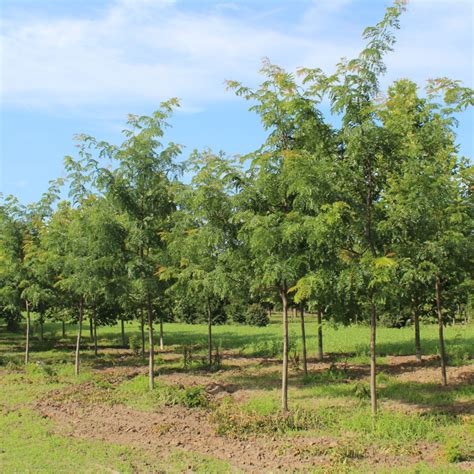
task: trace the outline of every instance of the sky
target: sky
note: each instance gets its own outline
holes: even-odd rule
[[[341,57],[355,57],[362,47],[361,31],[381,19],[389,2],[382,0],[243,0],[228,1],[192,0],[0,0],[0,193],[16,195],[25,204],[39,199],[51,180],[63,175],[63,157],[77,154],[73,135],[84,133],[118,144],[128,114],[151,114],[164,99],[179,97],[183,106],[173,116],[167,138],[185,146],[184,158],[195,149],[223,150],[230,155],[247,153],[257,148],[266,137],[257,117],[248,110],[249,104],[226,90],[225,79],[238,80],[249,86],[257,86],[261,80],[258,72],[264,57],[293,73],[298,67],[319,67],[330,74]],[[410,78],[422,86],[428,78],[448,76],[473,87],[474,0],[412,0],[403,16],[395,50],[386,60],[388,71],[382,82],[383,87],[400,78]],[[471,110],[459,117],[458,141],[461,154],[473,158],[474,115]]]

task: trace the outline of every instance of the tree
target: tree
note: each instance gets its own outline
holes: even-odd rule
[[[161,279],[174,278],[173,291],[179,293],[181,298],[195,300],[206,316],[208,328],[208,364],[210,368],[213,364],[212,353],[212,327],[215,313],[221,308],[235,283],[234,268],[229,267],[229,254],[237,245],[237,225],[233,222],[234,206],[232,196],[240,185],[240,171],[222,154],[213,154],[210,150],[202,153],[195,152],[188,161],[188,165],[195,173],[189,186],[182,186],[177,196],[180,211],[175,214],[175,225],[169,237],[170,247],[173,262],[169,268],[162,268]]]
[[[384,55],[391,51],[395,40],[392,30],[399,29],[399,18],[404,9],[405,1],[399,0],[393,6],[388,8],[382,21],[375,26],[366,28],[362,37],[367,41],[367,45],[357,58],[348,61],[344,59],[338,64],[336,73],[331,76],[325,76],[320,69],[302,69],[303,82],[310,85],[309,92],[318,100],[327,95],[331,102],[333,114],[342,114],[342,122],[339,147],[345,175],[341,185],[346,201],[354,211],[350,234],[346,246],[350,263],[350,274],[358,273],[357,279],[363,284],[358,287],[361,291],[365,288],[365,296],[370,316],[371,333],[370,348],[371,370],[370,376],[371,406],[374,415],[377,410],[376,374],[376,344],[377,304],[383,302],[385,283],[390,279],[387,271],[395,262],[385,255],[383,244],[377,231],[378,225],[383,218],[383,210],[377,205],[389,173],[396,171],[397,163],[392,159],[385,131],[378,122],[375,113],[375,101],[379,93],[379,77],[385,72]]]
[[[149,385],[152,390],[154,385],[153,295],[161,291],[157,274],[159,267],[163,264],[165,245],[162,234],[170,228],[172,214],[175,208],[172,192],[172,181],[180,170],[174,161],[181,151],[180,145],[172,143],[164,146],[161,142],[168,119],[174,107],[179,105],[175,99],[161,104],[161,108],[151,116],[129,116],[128,124],[129,128],[124,131],[125,141],[119,146],[114,146],[104,142],[97,142],[93,137],[83,136],[82,140],[85,145],[98,151],[100,157],[107,157],[117,162],[116,168],[112,170],[102,167],[98,169],[98,185],[104,192],[106,197],[125,218],[124,224],[127,230],[127,248],[129,255],[127,266],[129,275],[135,282],[144,298],[141,306],[147,309],[148,317],[149,361]]]
[[[392,177],[383,196],[386,206],[387,218],[385,229],[390,235],[394,250],[404,263],[402,279],[415,313],[415,333],[417,358],[421,359],[418,315],[420,303],[427,299],[427,292],[432,295],[430,299],[435,301],[436,312],[438,321],[442,380],[443,385],[447,384],[445,347],[443,329],[444,320],[443,295],[449,300],[449,287],[456,287],[472,275],[473,252],[472,238],[468,230],[472,225],[472,206],[469,188],[464,178],[473,167],[457,156],[453,130],[454,98],[448,106],[435,103],[430,95],[423,99],[418,97],[416,84],[402,79],[389,88],[389,95],[380,114],[385,126],[396,139],[394,148],[404,157],[400,172]],[[467,93],[464,88],[462,99]]]

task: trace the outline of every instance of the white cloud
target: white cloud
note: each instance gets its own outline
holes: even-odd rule
[[[261,58],[265,56],[290,69],[300,66],[315,66],[330,68],[342,56],[354,56],[361,44],[355,26],[347,18],[349,9],[358,7],[356,0],[341,0],[305,2],[299,17],[285,24],[266,18],[265,22],[255,21],[256,13],[247,7],[243,15],[237,2],[222,3],[211,9],[193,9],[172,0],[118,0],[99,16],[87,18],[37,18],[22,20],[17,17],[3,20],[1,40],[2,44],[1,88],[3,104],[45,108],[102,106],[110,104],[156,102],[172,96],[179,96],[190,109],[198,108],[209,102],[232,97],[224,91],[223,79],[230,78],[256,83]],[[472,79],[472,52],[466,44],[472,31],[472,10],[465,0],[454,2],[457,8],[448,8],[446,0],[429,4],[422,0],[414,0],[403,22],[398,52],[388,60],[393,72],[388,77],[411,76],[421,79],[440,73],[459,77],[468,81]]]

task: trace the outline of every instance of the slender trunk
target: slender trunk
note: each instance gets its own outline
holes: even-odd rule
[[[81,297],[79,305],[79,318],[78,325],[79,323],[78,329],[76,345],[75,358],[75,375],[78,376],[80,371],[80,348],[82,331],[83,313],[83,298]]]
[[[90,341],[92,341],[92,343],[94,339],[93,328],[93,319],[92,314],[89,318],[89,325],[90,337]]]
[[[160,350],[162,351],[164,350],[164,346],[163,329],[163,316],[161,310],[160,313],[160,328],[159,326],[160,334]]]
[[[377,410],[377,401],[376,378],[376,315],[376,306],[371,297],[371,326],[370,349],[370,384],[371,402],[371,406],[372,414],[376,416]]]
[[[98,351],[97,334],[97,320],[95,316],[94,319],[93,329],[94,337],[94,353],[96,357],[98,355]]]
[[[415,339],[415,343],[416,359],[418,362],[422,362],[421,344],[420,335],[420,330],[419,313],[417,308],[415,306],[414,311],[414,317]]]
[[[306,338],[305,333],[304,307],[302,303],[301,302],[300,307],[301,326],[302,340],[303,364],[304,374],[306,375],[308,374],[307,361]]]
[[[39,320],[40,328],[40,342],[43,343],[44,341],[44,316],[41,312]]]
[[[318,309],[317,312],[318,333],[318,360],[322,361],[324,356],[323,353],[323,339],[322,318],[322,313],[320,309]]]
[[[62,324],[62,338],[65,338],[66,337],[66,333],[65,322],[63,319]]]
[[[148,320],[149,352],[149,387],[152,391],[154,387],[154,352],[153,329],[153,313],[151,297],[150,293],[148,291],[147,298]]]
[[[374,296],[372,292],[369,295],[371,311],[370,361],[370,380],[371,406],[372,414],[375,416],[377,412],[377,398],[376,375],[376,335],[377,315],[376,306],[374,302]],[[365,229],[366,239],[373,257],[375,258],[377,254],[374,240],[372,224],[372,214],[374,202],[374,189],[372,163],[373,157],[369,156],[366,166],[367,192],[366,199],[367,219]]]
[[[212,365],[212,314],[211,307],[209,299],[207,303],[208,315],[208,364],[210,368]]]
[[[288,412],[288,349],[289,345],[288,334],[288,302],[286,290],[282,288],[280,291],[280,296],[282,301],[283,337],[283,353],[282,376],[282,410],[284,413]]]
[[[25,365],[28,365],[29,361],[30,338],[30,305],[28,301],[26,303],[27,318],[26,323],[26,333],[25,354]]]
[[[436,277],[435,287],[436,297],[437,314],[438,318],[439,334],[439,346],[440,352],[441,368],[442,382],[443,386],[447,386],[446,360],[445,346],[444,337],[444,332],[443,317],[441,309],[441,285],[439,277]]]
[[[125,329],[124,324],[124,320],[125,319],[121,318],[121,335],[122,347],[125,348],[126,346]]]
[[[145,356],[145,333],[144,328],[145,324],[144,321],[143,308],[140,308],[140,319],[141,335],[141,339],[142,343],[141,348],[142,358],[146,357]]]

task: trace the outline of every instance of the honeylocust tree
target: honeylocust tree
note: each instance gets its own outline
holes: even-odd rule
[[[472,92],[465,88],[458,90],[459,84],[430,82],[427,97],[419,98],[415,83],[404,80],[396,83],[389,90],[388,98],[380,114],[386,127],[398,140],[397,150],[404,158],[400,171],[390,179],[383,197],[387,211],[386,230],[394,243],[393,247],[403,262],[402,282],[411,302],[415,317],[416,354],[421,359],[418,313],[420,303],[424,303],[428,289],[435,306],[439,329],[439,348],[441,364],[441,377],[443,385],[447,384],[446,366],[447,362],[443,327],[451,292],[469,279],[473,268],[472,236],[469,231],[472,227],[472,198],[469,186],[469,177],[472,173],[472,165],[458,156],[453,128],[454,122],[453,114],[472,103]],[[441,104],[435,101],[441,89],[447,93],[447,103]],[[433,84],[437,84],[439,88],[433,92]]]
[[[127,263],[128,275],[132,279],[138,292],[143,298],[141,307],[146,309],[148,316],[149,372],[149,385],[151,390],[154,386],[154,350],[153,327],[154,314],[153,299],[162,292],[157,273],[165,258],[165,242],[161,236],[170,228],[172,214],[175,209],[172,191],[172,182],[180,168],[174,163],[181,150],[180,146],[174,143],[163,144],[162,140],[168,119],[174,107],[179,105],[176,99],[161,103],[161,108],[149,116],[129,116],[124,142],[118,146],[96,141],[93,137],[84,137],[83,142],[97,151],[100,157],[112,158],[114,164],[112,168],[99,167],[97,184],[120,214],[124,215],[124,223],[127,233],[126,247],[129,254]]]
[[[175,215],[175,225],[168,237],[172,261],[170,266],[161,270],[161,279],[174,279],[172,291],[183,299],[194,300],[206,317],[208,328],[208,365],[213,366],[212,327],[216,313],[223,308],[224,302],[237,280],[233,267],[229,265],[229,254],[237,245],[237,226],[233,219],[235,209],[233,197],[240,184],[240,172],[237,166],[223,154],[213,154],[210,150],[202,153],[194,152],[187,163],[188,169],[193,170],[194,175],[189,186],[182,186],[178,195],[179,211]]]

